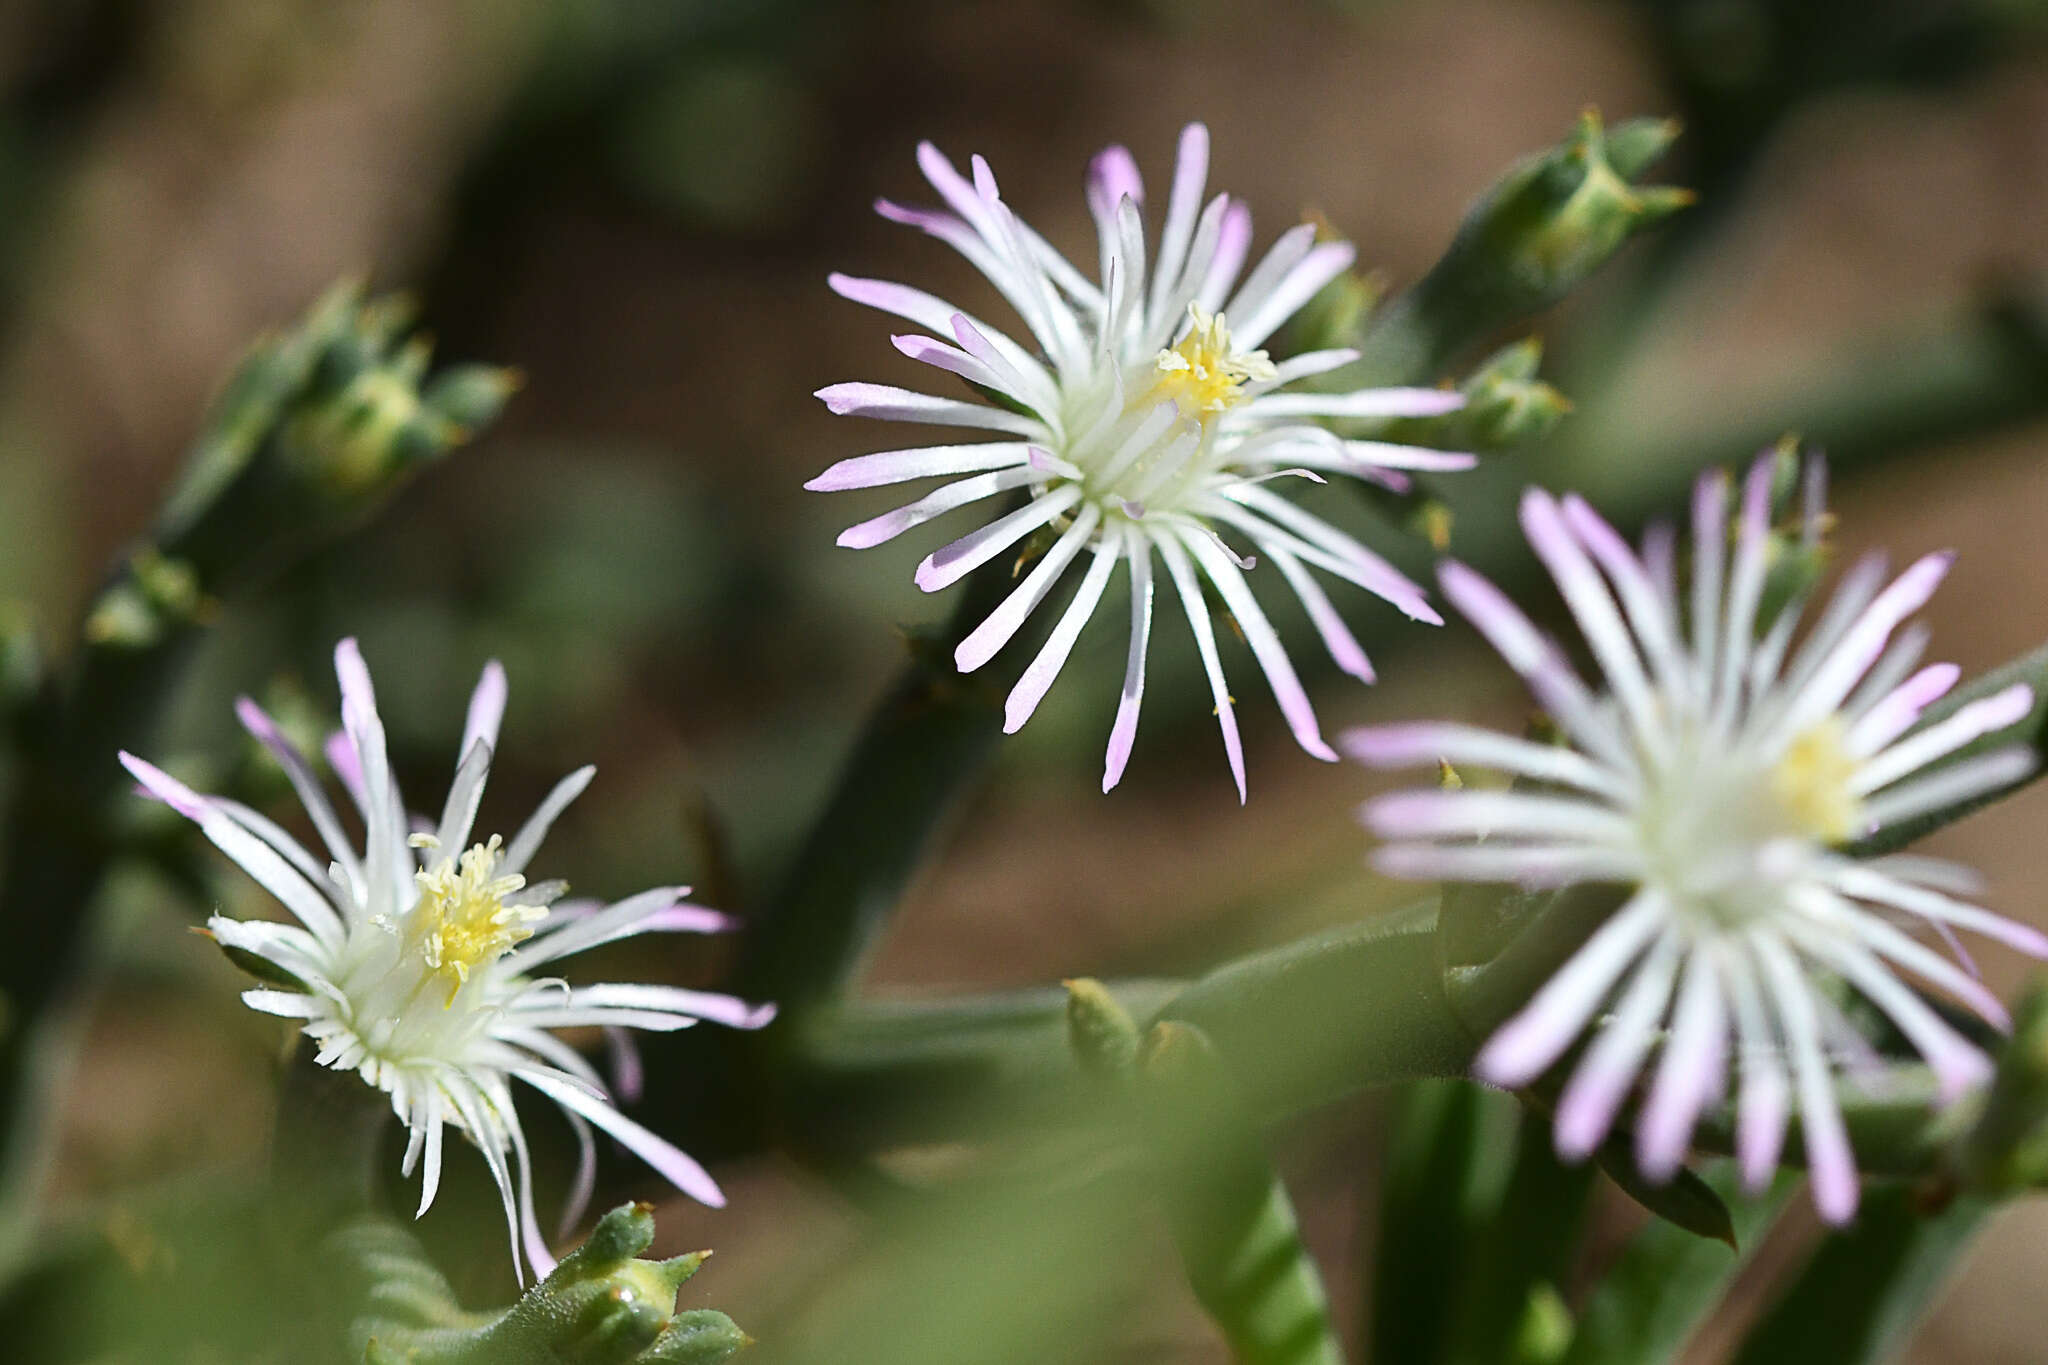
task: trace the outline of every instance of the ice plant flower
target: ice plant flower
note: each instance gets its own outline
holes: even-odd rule
[[[1729,551],[1726,478],[1709,474],[1696,487],[1689,611],[1681,605],[1669,526],[1652,531],[1639,554],[1581,498],[1529,491],[1520,520],[1605,678],[1590,689],[1553,645],[1489,582],[1455,562],[1441,568],[1442,589],[1526,682],[1563,734],[1557,746],[1452,723],[1389,725],[1346,734],[1346,750],[1372,765],[1467,764],[1514,776],[1515,787],[1396,793],[1367,804],[1366,821],[1388,841],[1377,863],[1397,876],[1544,886],[1618,883],[1626,901],[1483,1046],[1475,1068],[1483,1081],[1525,1087],[1587,1037],[1560,1095],[1554,1132],[1561,1154],[1583,1158],[1604,1139],[1631,1088],[1647,1079],[1634,1142],[1643,1173],[1664,1180],[1679,1168],[1702,1110],[1723,1096],[1736,1057],[1736,1150],[1749,1186],[1769,1180],[1795,1108],[1819,1211],[1835,1223],[1851,1217],[1858,1199],[1855,1165],[1835,1091],[1837,1070],[1868,1071],[1875,1052],[1837,1008],[1831,987],[1844,982],[1886,1015],[1929,1065],[1944,1103],[1985,1079],[1990,1062],[1902,979],[1909,972],[2004,1029],[2007,1011],[1977,980],[1910,932],[1969,930],[2048,957],[2048,937],[1961,900],[1976,884],[1969,870],[1923,857],[1854,857],[1848,842],[2023,777],[2034,761],[2023,744],[1929,766],[2021,720],[2033,704],[2025,684],[1998,691],[1916,730],[1919,716],[1958,680],[1953,664],[1917,666],[1927,635],[1904,624],[1931,596],[1953,556],[1932,553],[1889,582],[1877,554],[1855,565],[1795,649],[1799,602],[1759,626],[1770,553],[1771,460],[1751,469]]]
[[[1204,201],[1210,148],[1205,127],[1184,130],[1162,230],[1147,243],[1142,179],[1128,150],[1114,145],[1093,159],[1086,192],[1099,236],[1098,278],[1092,281],[1012,212],[980,156],[965,177],[931,144],[920,145],[917,159],[945,209],[877,204],[884,217],[919,228],[953,247],[986,276],[1025,324],[1023,341],[927,293],[901,284],[834,274],[830,285],[846,298],[907,319],[930,333],[894,337],[903,354],[962,380],[991,401],[969,401],[870,383],[839,383],[818,392],[833,412],[989,432],[981,441],[893,450],[840,461],[806,485],[825,492],[940,478],[951,480],[915,501],[847,529],[841,546],[871,548],[945,513],[1007,493],[1024,502],[929,555],[915,572],[919,587],[937,592],[1047,527],[1051,544],[1006,600],[956,648],[961,671],[979,669],[1009,641],[1084,551],[1089,559],[1075,594],[1007,699],[1005,730],[1021,728],[1055,680],[1120,563],[1128,567],[1132,605],[1127,672],[1105,762],[1104,791],[1121,779],[1138,725],[1153,608],[1155,552],[1184,608],[1204,665],[1240,800],[1245,788],[1240,740],[1201,583],[1206,577],[1238,624],[1300,745],[1314,756],[1334,760],[1287,654],[1245,578],[1256,561],[1224,543],[1226,529],[1274,564],[1343,670],[1369,682],[1373,670],[1310,568],[1362,586],[1416,620],[1441,623],[1422,591],[1369,549],[1267,486],[1276,476],[1341,474],[1405,488],[1408,470],[1466,469],[1474,457],[1381,441],[1344,439],[1312,419],[1432,416],[1460,406],[1458,393],[1408,387],[1291,394],[1289,384],[1345,366],[1357,352],[1329,348],[1274,362],[1263,344],[1355,258],[1348,242],[1317,243],[1314,225],[1292,227],[1241,280],[1252,235],[1249,210],[1225,194]]]
[[[544,971],[559,960],[605,943],[655,931],[709,932],[729,927],[725,916],[684,902],[687,888],[660,887],[606,906],[561,900],[564,883],[527,881],[525,873],[553,823],[588,784],[595,770],[587,766],[564,778],[511,838],[477,838],[475,823],[508,692],[502,668],[488,664],[470,702],[458,769],[437,823],[413,822],[395,785],[369,674],[353,639],[335,650],[344,725],[326,751],[367,832],[359,855],[304,753],[247,697],[236,708],[243,725],[281,764],[327,850],[325,866],[279,826],[239,802],[200,794],[132,754],[119,757],[144,790],[188,818],[283,905],[297,923],[210,918],[207,928],[219,944],[268,963],[278,983],[242,993],[252,1009],[303,1022],[321,1065],[356,1073],[386,1094],[410,1135],[402,1171],[423,1170],[419,1214],[432,1206],[441,1176],[444,1135],[451,1126],[481,1150],[504,1203],[516,1263],[522,1253],[543,1274],[553,1263],[535,1217],[529,1149],[510,1085],[517,1079],[557,1104],[578,1137],[584,1158],[565,1223],[580,1217],[595,1170],[591,1124],[609,1133],[694,1199],[720,1207],[724,1198],[708,1174],[684,1152],[621,1113],[601,1076],[552,1029],[599,1025],[616,1041],[626,1029],[670,1031],[707,1019],[744,1029],[765,1025],[775,1012],[734,998],[662,985],[611,983],[575,986]]]

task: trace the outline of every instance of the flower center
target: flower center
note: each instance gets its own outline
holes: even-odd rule
[[[1800,833],[1831,843],[1840,842],[1854,833],[1861,823],[1861,805],[1849,786],[1857,761],[1846,749],[1846,730],[1839,718],[1831,717],[1796,737],[1771,773],[1771,789],[1784,814]]]
[[[1248,381],[1267,381],[1277,374],[1265,351],[1234,352],[1225,316],[1207,314],[1199,305],[1189,304],[1190,330],[1175,347],[1159,352],[1155,363],[1156,381],[1145,401],[1152,404],[1162,398],[1172,398],[1185,414],[1200,420],[1227,410],[1245,399],[1240,387]]]
[[[448,1002],[450,1006],[473,970],[492,963],[533,934],[532,923],[546,916],[539,906],[506,905],[505,898],[525,887],[523,875],[493,875],[502,857],[500,836],[493,835],[487,843],[476,845],[454,859],[444,856],[430,869],[414,873],[421,897],[412,915],[410,927],[426,967],[449,980]],[[438,847],[431,836],[414,836],[415,847]]]

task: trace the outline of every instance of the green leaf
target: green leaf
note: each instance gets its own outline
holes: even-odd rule
[[[1563,1365],[1647,1365],[1675,1359],[1696,1328],[1717,1303],[1798,1182],[1796,1175],[1781,1175],[1762,1199],[1735,1199],[1736,1178],[1732,1163],[1720,1163],[1706,1178],[1717,1194],[1728,1197],[1736,1250],[1661,1219],[1648,1223],[1632,1237],[1584,1303]]]
[[[1308,937],[1222,966],[1188,987],[1162,1015],[1199,1025],[1231,1066],[1250,1110],[1268,1121],[1376,1085],[1417,1078],[1466,1075],[1474,1045],[1443,989],[1436,932],[1436,912],[1432,901]]]
[[[1477,1235],[1497,1208],[1511,1148],[1515,1106],[1511,1097],[1464,1080],[1426,1080],[1405,1087],[1394,1107],[1388,1153],[1382,1172],[1379,1217],[1372,1270],[1371,1317],[1367,1326],[1368,1358],[1378,1365],[1413,1365],[1446,1359],[1460,1284]]]
[[[1219,1327],[1241,1365],[1343,1365],[1320,1271],[1303,1244],[1290,1195],[1259,1145],[1256,1129],[1238,1106],[1235,1085],[1209,1041],[1193,1025],[1170,1020],[1156,1026],[1147,1038],[1137,1074],[1137,1090],[1161,1197],[1191,1290]]]
[[[1669,1182],[1653,1182],[1639,1172],[1627,1134],[1612,1136],[1595,1151],[1594,1160],[1628,1196],[1656,1216],[1693,1235],[1721,1243],[1734,1251],[1738,1246],[1732,1215],[1722,1196],[1690,1169],[1681,1168]]]
[[[1960,1198],[1941,1209],[1925,1208],[1923,1193],[1908,1184],[1867,1190],[1854,1226],[1825,1238],[1798,1277],[1766,1313],[1734,1357],[1734,1365],[1880,1365],[1904,1346],[1911,1330],[1948,1277],[1958,1258],[1992,1206],[1982,1199]]]
[[[1474,1239],[1457,1282],[1460,1288],[1446,1358],[1464,1365],[1491,1365],[1515,1356],[1518,1341],[1527,1336],[1529,1350],[1540,1356],[1550,1343],[1561,1345],[1552,1308],[1562,1308],[1558,1287],[1569,1283],[1596,1177],[1587,1163],[1566,1164],[1555,1154],[1553,1129],[1540,1115],[1525,1108],[1516,1135],[1512,1174],[1491,1218]]]

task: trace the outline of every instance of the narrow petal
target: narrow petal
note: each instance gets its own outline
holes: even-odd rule
[[[275,721],[248,697],[237,698],[235,711],[244,728],[279,762],[333,861],[342,867],[359,896],[361,888],[361,862],[341,826],[339,819],[304,754],[287,738]]]
[[[987,404],[941,398],[893,386],[856,382],[829,385],[815,393],[835,415],[852,415],[875,419],[994,430],[1040,439],[1046,435],[1042,421]]]
[[[775,1019],[777,1011],[774,1004],[754,1004],[733,996],[662,985],[631,983],[607,983],[573,988],[571,999],[575,1006],[595,1006],[666,1011],[746,1030],[760,1029]]]
[[[1584,1159],[1604,1139],[1621,1104],[1634,1083],[1657,1035],[1656,1027],[1669,1005],[1681,953],[1675,938],[1668,935],[1655,944],[1624,991],[1613,1017],[1603,1026],[1560,1097],[1555,1123],[1555,1141],[1558,1152],[1569,1160]]]
[[[2038,770],[2041,758],[2030,746],[2017,745],[1946,764],[1914,780],[1896,784],[1868,801],[1863,809],[1872,829],[1898,824],[1933,810],[1969,801],[2024,780]]]
[[[1237,345],[1247,348],[1256,347],[1266,340],[1328,284],[1350,267],[1356,258],[1356,250],[1349,242],[1332,242],[1315,247],[1281,280],[1248,318],[1239,319],[1233,330]]]
[[[595,765],[586,765],[560,780],[516,834],[508,846],[500,870],[500,875],[523,874],[555,821],[588,786],[596,772]]]
[[[120,762],[149,792],[198,825],[205,836],[289,910],[323,945],[338,945],[345,935],[341,919],[330,900],[284,857],[236,823],[225,811],[144,760],[123,751],[119,755]]]
[[[1686,968],[1663,1057],[1637,1126],[1637,1162],[1645,1176],[1656,1182],[1670,1179],[1682,1164],[1699,1114],[1722,1087],[1725,1073],[1728,1020],[1718,973],[1709,949],[1700,947]]]
[[[1132,750],[1143,697],[1148,647],[1153,611],[1154,590],[1149,540],[1133,531],[1126,531],[1127,558],[1130,566],[1132,619],[1129,637],[1126,673],[1106,754],[1102,789],[1106,793],[1120,781]]]
[[[939,549],[919,564],[915,578],[918,587],[927,592],[936,592],[956,582],[1083,500],[1081,488],[1069,483],[1034,499],[1031,503]]]
[[[563,1107],[577,1113],[616,1138],[687,1195],[712,1208],[724,1208],[725,1197],[706,1171],[677,1147],[600,1101],[544,1072],[522,1070],[515,1074]]]
[[[508,699],[507,676],[501,663],[494,659],[487,662],[470,699],[459,753],[466,757],[480,740],[492,749],[496,749],[502,720]]]
[[[1376,676],[1366,653],[1324,591],[1291,550],[1278,542],[1269,540],[1261,548],[1286,580],[1309,615],[1333,660],[1343,672],[1366,683],[1374,683]]]
[[[1148,302],[1148,316],[1159,320],[1167,305],[1169,293],[1181,277],[1207,181],[1210,149],[1208,129],[1198,122],[1188,124],[1182,131],[1172,185]],[[1256,341],[1245,341],[1243,346],[1256,346]]]
[[[1338,756],[1321,737],[1311,703],[1276,633],[1254,597],[1242,574],[1212,539],[1198,533],[1184,533],[1181,538],[1236,619],[1298,744],[1310,755],[1326,761],[1335,762]]]
[[[1845,746],[1850,753],[1859,757],[1867,757],[1878,752],[1913,726],[1925,708],[1948,693],[1960,678],[1961,668],[1949,663],[1938,663],[1924,668],[1892,689],[1860,716],[1846,737]]]
[[[1919,559],[1875,599],[1789,705],[1777,733],[1794,736],[1837,709],[1855,685],[1877,660],[1894,630],[1927,602],[1951,567],[1955,555],[1943,551]]]
[[[1124,554],[1121,536],[1105,534],[1096,546],[1089,567],[1073,597],[1033,661],[1027,666],[1005,702],[1005,733],[1015,733],[1030,718],[1064,666],[1083,628],[1096,610],[1116,563]]]
[[[1340,737],[1340,745],[1353,757],[1373,767],[1433,765],[1440,761],[1493,769],[1497,772],[1575,788],[1620,802],[1632,799],[1632,790],[1625,782],[1573,750],[1454,723],[1426,722],[1353,729]]]
[[[841,460],[804,485],[809,491],[840,491],[886,485],[926,478],[1007,469],[1025,464],[1031,446],[1026,442],[986,442],[962,445],[938,446],[882,452]]]
[[[1218,725],[1241,803],[1245,801],[1246,787],[1242,746],[1207,607],[1184,550],[1177,539],[1169,535],[1153,539],[1182,602],[1211,688]]]
[[[1415,790],[1385,794],[1365,804],[1366,824],[1384,838],[1400,840],[1449,837],[1556,838],[1591,843],[1626,845],[1634,838],[1633,822],[1605,805],[1570,796],[1467,788],[1459,790]]]
[[[1753,941],[1769,987],[1770,1001],[1791,1051],[1805,1150],[1817,1208],[1826,1221],[1838,1225],[1847,1222],[1855,1212],[1859,1193],[1855,1166],[1820,1040],[1820,1029],[1809,986],[1783,948],[1765,937]]]
[[[1026,464],[969,477],[947,484],[915,501],[848,528],[836,540],[841,547],[863,549],[876,547],[911,529],[972,503],[1033,483],[1043,476]]]
[[[1014,590],[955,648],[955,663],[961,672],[971,672],[983,665],[1003,647],[1050,592],[1055,582],[1092,536],[1102,516],[1093,503],[1083,504],[1073,521]]]
[[[1274,394],[1255,399],[1242,410],[1247,419],[1314,417],[1345,418],[1393,417],[1433,417],[1463,408],[1465,396],[1453,390],[1397,387],[1364,389],[1342,394]]]
[[[1736,1149],[1744,1188],[1754,1195],[1768,1185],[1776,1171],[1790,1114],[1790,1087],[1775,1029],[1767,1012],[1753,957],[1740,945],[1731,945],[1728,951],[1717,953],[1717,966],[1735,1017],[1740,1053],[1740,1087],[1738,1091]]]
[[[2020,683],[1959,707],[1952,715],[1909,736],[1860,765],[1848,786],[1858,796],[1882,789],[1977,740],[2017,724],[2031,712],[2035,697],[2029,685]]]
[[[1584,1029],[1627,968],[1644,952],[1663,924],[1668,908],[1658,893],[1644,889],[1606,921],[1518,1013],[1491,1036],[1478,1054],[1474,1071],[1482,1081],[1514,1090],[1526,1086],[1549,1069]]]

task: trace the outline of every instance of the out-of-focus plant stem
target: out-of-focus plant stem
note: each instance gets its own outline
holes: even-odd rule
[[[1832,1234],[1820,1244],[1803,1270],[1752,1331],[1734,1358],[1735,1365],[1806,1365],[1823,1360],[1832,1365],[1878,1365],[1893,1358],[1990,1210],[1988,1201],[1964,1196],[1942,1207],[1928,1205],[1924,1192],[1911,1185],[1895,1185],[1867,1192],[1854,1226]]]
[[[1670,505],[1702,467],[1746,457],[1792,431],[1828,452],[1831,465],[1843,469],[1878,463],[1902,453],[2003,429],[2048,415],[2048,279],[2013,279],[1988,292],[1979,308],[1959,322],[1947,322],[1864,346],[1838,374],[1796,391],[1759,394],[1754,401],[1729,403],[1732,421],[1705,432],[1662,434],[1633,425],[1585,441],[1568,422],[1540,461],[1546,480],[1572,486],[1624,521],[1636,521]],[[1599,395],[1578,395],[1597,408]]]
[[[777,896],[751,919],[738,988],[758,998],[775,1000],[790,1018],[842,990],[898,904],[944,819],[983,768],[1001,735],[1003,686],[988,674],[962,675],[954,665],[953,649],[1012,589],[1009,560],[1003,559],[973,574],[943,628],[911,636],[911,659],[871,714]]]
[[[151,532],[132,549],[89,608],[74,659],[40,690],[21,729],[27,740],[5,827],[0,916],[11,950],[0,958],[0,987],[10,1025],[0,1040],[0,1126],[10,1146],[0,1173],[0,1242],[17,1236],[39,1180],[38,1125],[13,1121],[41,1109],[29,1099],[63,1047],[37,1024],[76,982],[89,907],[115,849],[116,750],[144,747],[223,594],[240,590],[358,525],[421,469],[492,421],[517,382],[509,371],[460,365],[428,379],[429,346],[413,334],[410,304],[396,297],[365,302],[357,285],[332,290],[296,327],[257,344],[235,370],[206,421],[183,476]]]

